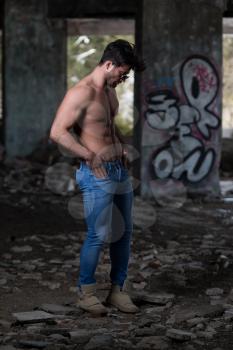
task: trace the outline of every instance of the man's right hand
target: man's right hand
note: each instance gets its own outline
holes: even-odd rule
[[[94,154],[96,153],[90,151],[90,156],[86,163],[89,165],[95,176],[99,178],[103,178],[107,176],[107,173],[105,168],[103,164],[103,160],[104,161],[98,154]]]

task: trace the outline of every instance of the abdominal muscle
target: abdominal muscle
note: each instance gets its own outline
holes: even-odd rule
[[[105,161],[111,161],[116,159],[120,159],[122,156],[122,146],[119,140],[115,135],[114,137],[114,141],[111,135],[111,132],[107,133],[101,134],[103,133],[96,133],[100,135],[100,136],[89,135],[91,134],[86,132],[82,131],[82,133],[80,136],[80,143],[89,150],[93,152],[97,155],[102,155]]]

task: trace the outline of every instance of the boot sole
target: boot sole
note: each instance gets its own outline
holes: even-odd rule
[[[83,308],[79,306],[81,310],[82,310],[92,315],[103,316],[107,314],[108,312],[109,311],[96,312],[98,311],[93,311]]]
[[[77,306],[82,310],[89,313],[89,314],[98,315],[106,315],[108,312],[107,308],[106,310],[99,311],[95,310],[91,310],[82,306],[77,303]]]
[[[120,306],[117,304],[113,303],[109,301],[106,301],[106,305],[112,306],[116,307],[119,311],[126,313],[136,313],[140,311],[139,309],[135,310],[135,311],[124,309]]]

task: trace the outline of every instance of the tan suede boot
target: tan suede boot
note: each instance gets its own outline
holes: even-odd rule
[[[77,302],[77,304],[80,308],[93,314],[97,314],[101,315],[102,314],[106,314],[108,311],[100,301],[95,295],[96,291],[96,284],[90,284],[86,285],[81,285],[81,291],[79,294],[79,298]]]
[[[132,301],[128,294],[124,292],[121,290],[119,285],[112,285],[110,292],[106,300],[106,303],[114,306],[118,308],[120,311],[128,313],[135,313],[139,311],[139,309]]]

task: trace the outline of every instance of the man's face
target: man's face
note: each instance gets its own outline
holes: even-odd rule
[[[110,87],[114,88],[119,84],[122,82],[123,82],[128,78],[127,74],[129,73],[131,68],[129,65],[117,66],[116,66],[112,64],[109,68],[110,71],[107,74],[107,83]]]

